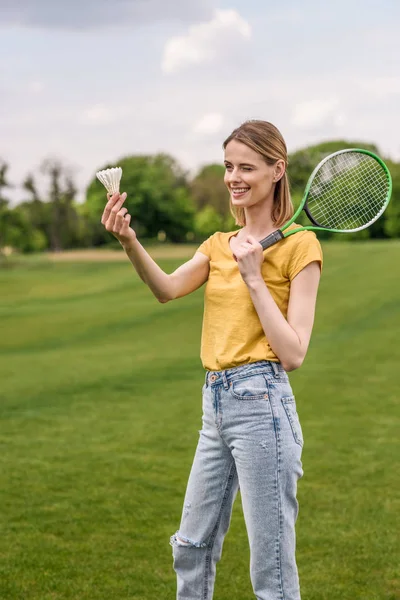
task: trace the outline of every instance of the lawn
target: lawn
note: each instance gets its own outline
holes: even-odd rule
[[[54,261],[44,257],[17,261],[12,267],[0,270],[0,397],[0,600],[174,600],[175,582],[169,537],[178,529],[186,483],[201,424],[201,387],[205,376],[199,358],[203,289],[166,305],[158,304],[127,261],[120,254],[103,262],[92,257]],[[302,458],[304,474],[298,486],[297,559],[303,600],[400,600],[400,472],[399,468],[400,324],[400,242],[325,243],[325,264],[311,346],[303,367],[291,375],[305,440]],[[253,596],[248,571],[249,553],[239,494],[217,573],[214,600],[252,600]],[[185,260],[181,251],[164,259],[159,251],[157,262],[169,273]]]

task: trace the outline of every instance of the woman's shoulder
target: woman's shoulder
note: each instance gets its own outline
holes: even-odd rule
[[[318,239],[314,231],[310,230],[304,230],[304,229],[288,237],[288,239],[294,239],[297,235],[297,240],[304,239],[312,240],[313,239]],[[288,228],[284,230],[284,233],[298,229],[300,229],[304,226],[298,223],[292,223]]]
[[[317,247],[321,248],[320,243],[317,236],[315,232],[310,230],[300,230],[284,238],[284,248],[285,252],[292,253],[297,248],[305,248],[309,246],[313,247]],[[286,233],[290,231],[295,231],[303,226],[299,224],[293,223],[283,232]]]
[[[321,269],[323,262],[323,255],[321,245],[315,233],[310,230],[302,230],[288,236],[282,241],[286,243],[282,249],[285,256],[283,258],[290,280],[304,267],[311,262],[316,261],[320,263]],[[301,225],[294,223],[284,231],[297,230]]]

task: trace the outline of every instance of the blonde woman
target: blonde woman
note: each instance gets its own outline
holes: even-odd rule
[[[287,150],[283,137],[274,125],[264,121],[248,121],[233,131],[223,144],[225,155],[225,183],[230,193],[230,208],[240,229],[226,233],[216,232],[200,245],[193,258],[171,274],[164,273],[142,247],[129,225],[130,216],[123,204],[127,194],[111,196],[103,213],[102,224],[119,239],[137,272],[160,302],[166,302],[190,293],[206,283],[201,348],[201,358],[205,373],[203,392],[203,423],[187,486],[179,528],[171,538],[173,564],[177,577],[177,600],[212,600],[217,564],[221,557],[224,538],[229,528],[233,504],[239,488],[250,548],[250,576],[256,600],[300,600],[300,587],[295,555],[295,523],[298,515],[297,482],[303,475],[301,458],[303,443],[302,430],[287,372],[300,367],[306,355],[312,331],[317,294],[322,265],[321,247],[314,233],[304,231],[288,237],[264,251],[258,242],[285,223],[293,214],[287,175]]]

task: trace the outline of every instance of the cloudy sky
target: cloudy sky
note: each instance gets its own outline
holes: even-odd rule
[[[0,157],[10,165],[9,177],[14,185],[13,200],[21,199],[20,183],[28,172],[38,172],[42,160],[55,155],[73,169],[81,195],[96,171],[107,163],[118,165],[118,159],[128,154],[169,152],[193,173],[202,164],[223,160],[221,143],[233,128],[249,117],[270,120],[282,131],[290,151],[321,140],[340,138],[376,143],[383,155],[400,160],[400,4],[399,0],[337,0],[329,3],[318,0],[245,0],[73,0],[58,2],[47,0],[0,0]]]

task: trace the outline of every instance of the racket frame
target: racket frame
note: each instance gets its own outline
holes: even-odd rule
[[[382,159],[369,150],[356,148],[351,148],[337,151],[329,155],[319,162],[312,172],[307,182],[302,199],[299,206],[291,218],[282,228],[275,231],[259,242],[262,246],[264,250],[268,248],[284,238],[301,231],[310,230],[329,231],[335,233],[353,233],[366,228],[373,224],[384,212],[390,200],[392,191],[392,179],[388,168]],[[335,156],[351,152],[355,152],[365,154],[376,160],[382,167],[386,175],[388,182],[388,189],[386,201],[381,209],[373,219],[363,226],[351,230],[335,229],[329,228],[319,225],[311,215],[307,206],[307,200],[308,194],[315,176],[323,164]],[[307,226],[302,226],[285,234],[284,231],[294,222],[304,208],[307,216],[313,225]]]

